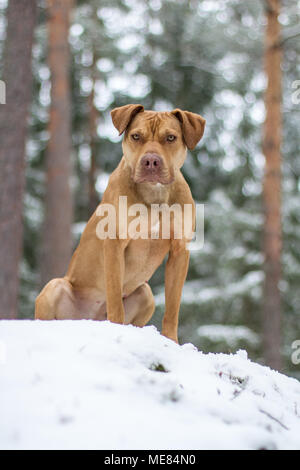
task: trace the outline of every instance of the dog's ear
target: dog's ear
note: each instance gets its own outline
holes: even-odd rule
[[[206,120],[201,116],[197,114],[187,111],[183,111],[179,109],[174,109],[171,113],[176,116],[176,117],[181,123],[184,140],[186,144],[189,149],[193,150],[202,137],[204,132]]]
[[[138,104],[131,104],[113,109],[111,112],[112,121],[114,125],[119,132],[119,136],[120,135],[124,132],[131,121],[136,114],[140,112],[144,111],[144,107],[142,105]]]

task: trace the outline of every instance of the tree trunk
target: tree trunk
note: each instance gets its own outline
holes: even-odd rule
[[[94,104],[95,94],[95,69],[96,65],[94,56],[92,67],[92,87],[91,92],[88,98],[89,114],[89,129],[90,151],[91,152],[89,173],[88,177],[89,187],[88,212],[90,217],[93,214],[96,208],[99,203],[99,200],[95,186],[96,180],[96,145],[98,136],[97,135],[97,125],[98,111]]]
[[[43,285],[50,279],[64,275],[72,253],[72,236],[73,202],[71,187],[72,164],[71,159],[71,113],[70,90],[70,53],[68,40],[70,17],[73,4],[73,0],[47,0],[49,16],[49,42],[48,61],[51,73],[51,99],[49,129],[49,142],[46,157],[46,171],[47,175],[46,188],[45,217],[42,250],[41,281]]]
[[[22,220],[23,204],[25,157],[25,148],[28,112],[31,98],[32,84],[32,75],[31,62],[33,38],[37,9],[36,0],[10,0],[7,9],[7,37],[5,47],[5,53],[3,79],[6,85],[6,104],[0,104],[0,241],[0,318],[17,318],[17,313],[19,282],[19,264],[22,253],[23,221]]]
[[[265,261],[264,265],[265,273],[264,307],[263,318],[263,332],[264,354],[266,364],[277,370],[281,370],[281,306],[279,285],[281,277],[281,249],[282,245],[281,222],[281,155],[280,151],[281,141],[281,61],[282,53],[280,43],[280,25],[278,19],[280,7],[280,0],[268,0],[266,9],[267,21],[265,40],[265,71],[268,82],[265,94],[265,101],[266,117],[264,126],[263,145],[263,150],[265,157],[265,169],[263,185],[264,219],[264,251]]]

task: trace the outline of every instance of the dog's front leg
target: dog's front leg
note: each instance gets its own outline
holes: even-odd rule
[[[189,262],[189,252],[186,248],[186,243],[182,240],[174,240],[171,245],[171,248],[166,266],[165,277],[165,299],[166,305],[162,328],[162,334],[178,343],[178,320],[180,305],[182,290],[187,274]]]
[[[106,301],[107,319],[112,322],[117,323],[124,324],[125,320],[125,313],[122,298],[125,266],[124,253],[125,246],[124,242],[117,239],[113,239],[107,238],[104,242],[104,261],[105,279]]]

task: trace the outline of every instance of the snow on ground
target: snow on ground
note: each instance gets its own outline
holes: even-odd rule
[[[0,321],[0,449],[7,449],[192,449],[300,449],[300,382],[249,361],[245,352],[241,351],[233,355],[200,353],[191,343],[180,346],[161,336],[153,326],[142,328],[82,320],[49,322],[29,321]]]

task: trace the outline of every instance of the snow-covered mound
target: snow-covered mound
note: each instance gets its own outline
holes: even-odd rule
[[[300,382],[249,361],[245,352],[241,351],[234,355],[200,353],[190,344],[179,346],[161,336],[154,327],[137,328],[112,324],[108,322],[76,321],[39,322],[29,321],[0,321],[0,449],[72,449],[208,449],[300,449]]]

